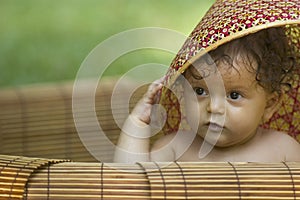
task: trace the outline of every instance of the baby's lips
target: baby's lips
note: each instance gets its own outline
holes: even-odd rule
[[[208,123],[207,124],[207,125],[210,131],[211,130],[215,132],[219,132],[222,131],[224,127],[218,124],[219,123],[210,122]]]

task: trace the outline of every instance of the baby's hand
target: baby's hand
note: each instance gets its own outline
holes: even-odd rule
[[[143,97],[137,104],[133,110],[131,114],[133,117],[147,124],[150,124],[151,118],[151,114],[152,108],[154,104],[158,103],[160,97],[160,93],[163,86],[162,82],[164,79],[164,77],[161,78],[155,81],[149,86],[147,91]]]

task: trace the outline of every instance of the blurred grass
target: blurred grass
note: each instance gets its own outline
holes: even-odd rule
[[[185,34],[189,34],[213,2],[213,0],[109,0],[0,0],[0,87],[21,85],[34,83],[62,81],[67,80],[74,80],[77,72],[82,62],[89,52],[102,41],[113,35],[126,30],[139,27],[160,27],[172,29],[181,32]],[[132,52],[127,56],[114,62],[115,67],[108,71],[105,75],[114,75],[123,73],[131,67],[136,65],[150,62],[165,63],[170,63],[174,55],[170,55],[166,53],[157,54],[149,50],[143,50],[137,54]]]

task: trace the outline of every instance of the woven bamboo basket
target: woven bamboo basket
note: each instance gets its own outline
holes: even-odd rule
[[[78,135],[75,125],[72,110],[72,98],[73,82],[66,83],[46,84],[26,86],[15,88],[0,89],[0,154],[64,159],[70,159],[76,161],[96,161],[94,158],[84,146]],[[110,78],[101,81],[101,89],[99,86],[95,93],[95,105],[96,115],[103,132],[112,143],[116,143],[121,130],[114,120],[124,121],[129,111],[124,105],[128,105],[124,98],[130,89],[137,87],[136,83],[128,80],[127,83],[122,85],[125,90],[118,90],[118,93],[114,94],[117,99],[118,108],[117,113],[113,116],[111,109],[111,98],[114,87],[118,79]],[[146,86],[142,86],[135,91],[131,98],[129,108],[133,107],[143,93],[145,92]],[[107,162],[112,160],[113,152],[111,151],[104,153],[107,149],[106,143],[97,143],[98,148],[103,152],[102,159]],[[85,91],[81,91],[80,99],[84,104],[85,100]],[[89,129],[88,119],[85,127]],[[87,80],[86,85],[89,87]]]
[[[55,160],[2,155],[0,158],[0,199],[9,199],[16,200],[20,199],[31,200],[70,200],[129,199],[202,199],[207,200],[211,199],[228,200],[240,199],[257,200],[291,200],[300,198],[300,163],[214,163],[186,162],[156,163],[152,162],[132,164],[84,162],[70,162]]]

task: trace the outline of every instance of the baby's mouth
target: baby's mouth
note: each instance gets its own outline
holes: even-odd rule
[[[215,132],[221,132],[222,131],[224,127],[218,124],[219,123],[210,122],[206,124],[208,126],[208,130]]]

